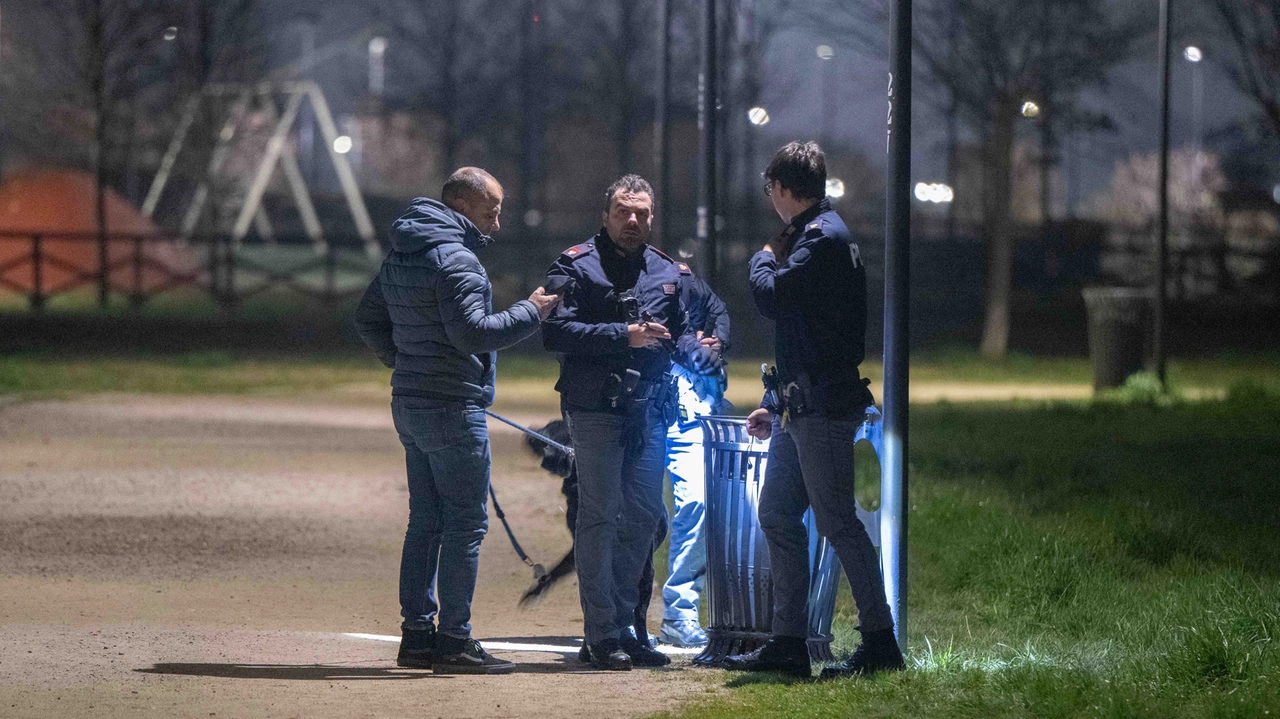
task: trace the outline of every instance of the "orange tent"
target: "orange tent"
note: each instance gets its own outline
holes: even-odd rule
[[[41,286],[44,293],[55,293],[83,285],[96,286],[99,268],[94,177],[80,170],[42,169],[19,173],[0,185],[0,288],[29,292],[34,288],[34,235],[40,234]],[[134,291],[136,242],[118,235],[158,236],[162,230],[109,187],[105,192],[108,241],[108,279],[113,290]],[[142,290],[152,290],[171,281],[174,275],[190,275],[197,266],[187,248],[165,238],[142,241]]]

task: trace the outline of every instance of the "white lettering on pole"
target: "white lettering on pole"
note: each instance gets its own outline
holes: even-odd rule
[[[894,78],[890,71],[888,85],[888,98],[887,102],[888,106],[887,115],[886,151],[887,155],[891,149],[893,110]]]

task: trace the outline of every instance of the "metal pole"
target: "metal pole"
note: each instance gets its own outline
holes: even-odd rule
[[[896,638],[905,652],[907,635],[908,420],[909,354],[909,246],[910,234],[911,88],[912,47],[911,0],[892,0],[890,4],[890,41],[891,69],[888,88],[889,111],[886,250],[885,254],[884,439],[881,540],[883,569],[887,599],[895,621]]]
[[[1164,341],[1167,247],[1169,225],[1168,184],[1170,112],[1169,108],[1170,80],[1170,0],[1160,0],[1159,36],[1160,94],[1160,146],[1158,231],[1156,253],[1152,347],[1152,361],[1161,388],[1166,385],[1166,365]]]
[[[674,205],[668,197],[670,187],[669,144],[668,130],[669,120],[671,76],[671,54],[670,49],[671,27],[671,0],[659,0],[659,48],[658,99],[655,116],[654,161],[658,185],[657,193],[664,205],[658,212],[658,244],[669,253],[675,252],[675,243],[670,233],[670,216]]]
[[[699,80],[699,127],[702,139],[700,171],[699,200],[696,235],[698,244],[697,251],[697,261],[701,275],[713,288],[717,286],[716,270],[717,264],[716,230],[715,223],[717,211],[716,165],[717,145],[716,130],[717,126],[716,107],[718,93],[717,86],[717,21],[716,0],[703,0],[704,18],[704,29],[702,68]]]

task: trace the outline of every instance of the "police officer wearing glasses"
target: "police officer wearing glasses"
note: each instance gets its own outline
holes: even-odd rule
[[[845,663],[822,670],[823,678],[868,674],[905,667],[894,633],[876,551],[856,512],[854,496],[854,448],[856,431],[874,400],[857,368],[865,355],[866,271],[850,232],[825,197],[826,176],[825,157],[816,143],[790,143],[779,150],[765,172],[766,191],[786,228],[751,259],[750,284],[757,309],[775,322],[776,375],[762,407],[748,417],[748,432],[759,439],[771,438],[765,482],[759,501],[759,518],[769,546],[775,588],[772,639],[756,651],[726,659],[728,668],[780,672],[809,677],[810,660],[807,648],[807,606],[810,583],[807,534],[802,517],[812,505],[818,531],[831,542],[850,583],[859,614],[862,643]]]
[[[706,353],[694,332],[687,329],[679,292],[687,270],[647,243],[653,220],[653,191],[647,182],[636,175],[626,175],[607,188],[603,228],[590,240],[565,250],[548,271],[547,290],[561,293],[562,303],[543,325],[544,346],[559,354],[561,370],[557,386],[575,450],[580,483],[575,544],[587,658],[595,668],[627,671],[633,666],[663,666],[670,660],[630,631],[639,597],[639,581],[665,508],[662,497],[667,426],[674,420],[675,400],[671,371],[672,360],[693,363],[692,356]]]

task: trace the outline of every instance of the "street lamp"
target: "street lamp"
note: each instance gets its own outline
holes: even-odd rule
[[[834,200],[843,197],[846,191],[845,184],[840,178],[831,178],[826,181],[826,196]]]
[[[1192,85],[1193,149],[1191,173],[1192,182],[1197,184],[1201,165],[1201,150],[1203,107],[1203,72],[1200,64],[1204,57],[1203,51],[1195,45],[1184,48],[1183,57],[1191,64]]]
[[[333,143],[333,149],[336,154],[344,154],[349,153],[353,146],[353,142],[351,137],[347,135],[343,135],[336,137]]]
[[[752,108],[748,111],[748,118],[751,124],[757,126],[762,126],[768,124],[770,120],[770,116],[765,108],[757,106]]]

